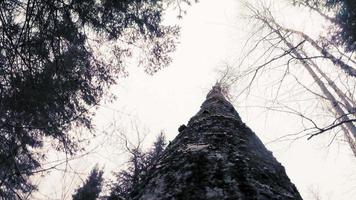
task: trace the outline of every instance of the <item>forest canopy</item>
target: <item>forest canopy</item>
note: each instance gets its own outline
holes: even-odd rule
[[[79,135],[67,133],[76,127],[92,128],[92,110],[107,93],[110,86],[116,83],[119,77],[127,74],[125,61],[137,52],[141,55],[138,62],[148,74],[153,74],[168,64],[171,60],[169,55],[175,48],[175,43],[179,30],[177,26],[162,25],[164,9],[172,2],[160,0],[113,0],[64,0],[2,0],[0,4],[0,135],[0,196],[5,198],[20,197],[22,193],[28,193],[34,189],[28,178],[41,166],[40,161],[45,158],[45,154],[33,151],[42,147],[45,138],[49,138],[54,148],[72,155],[79,149],[78,145]]]

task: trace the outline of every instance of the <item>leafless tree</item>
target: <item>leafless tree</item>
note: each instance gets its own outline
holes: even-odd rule
[[[256,84],[258,78],[266,74],[271,74],[268,76],[275,76],[274,71],[278,70],[280,75],[273,86],[277,86],[274,97],[271,101],[273,106],[266,106],[267,109],[275,111],[281,111],[296,115],[309,123],[302,132],[304,136],[310,139],[320,134],[334,130],[336,135],[339,130],[343,133],[346,141],[356,157],[356,129],[355,125],[356,119],[356,102],[354,92],[355,91],[356,77],[355,61],[351,55],[345,56],[347,54],[321,38],[319,41],[314,39],[302,31],[295,30],[284,26],[278,23],[270,9],[261,3],[258,7],[251,4],[245,4],[250,13],[250,18],[254,23],[259,35],[254,32],[253,36],[255,39],[252,44],[246,55],[247,56],[257,51],[260,52],[259,56],[254,56],[255,61],[245,64],[243,59],[238,67],[241,69],[238,74],[234,74],[234,66],[230,66],[222,74],[221,80],[225,82],[230,88],[234,85],[242,85],[242,82],[247,82],[238,95],[244,94],[249,94],[253,84]],[[303,107],[295,108],[292,105],[279,103],[278,96],[287,78],[288,84],[297,85],[293,89],[284,87],[284,90],[289,90],[291,98],[296,98],[299,92],[309,93],[313,100],[317,99],[320,115],[329,117],[315,117],[315,113],[305,113]],[[301,70],[308,75],[308,77],[299,75]],[[298,85],[298,90],[293,91]],[[318,11],[313,8],[312,11]]]

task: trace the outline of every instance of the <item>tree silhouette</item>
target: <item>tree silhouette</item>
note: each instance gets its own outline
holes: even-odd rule
[[[140,148],[140,145],[133,149],[127,149],[131,155],[128,164],[128,168],[117,173],[116,174],[116,181],[111,187],[111,192],[107,200],[120,200],[129,199],[134,191],[141,185],[146,174],[148,174],[151,169],[154,168],[157,163],[159,158],[162,154],[166,145],[166,141],[165,136],[162,132],[156,139],[152,147],[149,151],[145,152]]]
[[[102,179],[103,171],[98,169],[98,166],[95,166],[93,170],[91,172],[88,178],[82,186],[76,190],[76,193],[72,195],[73,199],[74,200],[96,200],[99,196],[100,193],[102,189],[102,185],[103,177]]]
[[[329,29],[331,37],[330,38],[333,43],[343,46],[348,52],[352,52],[356,51],[356,2],[352,0],[294,0],[295,4],[306,6],[317,12],[326,19],[330,21],[332,24]],[[333,16],[327,15],[328,11],[332,11]]]
[[[335,8],[337,9],[335,17],[336,22],[337,26],[335,27],[335,31],[333,37],[332,35],[332,39],[336,41],[336,43],[340,44],[345,46],[347,51],[356,51],[356,2],[352,0],[327,0],[326,3],[326,7],[331,8]]]
[[[76,127],[92,128],[91,118],[93,114],[90,109],[96,106],[107,92],[109,87],[114,84],[119,76],[126,74],[125,67],[125,60],[133,56],[135,52],[142,52],[139,62],[148,74],[152,74],[168,64],[170,60],[169,53],[175,49],[175,39],[178,34],[178,27],[162,25],[162,14],[167,3],[162,0],[125,0],[121,1],[71,0],[66,1],[56,0],[2,0],[0,4],[0,134],[0,197],[7,198],[21,197],[21,193],[26,193],[36,188],[29,183],[29,178],[40,166],[40,162],[44,155],[33,150],[43,146],[43,139],[50,138],[55,148],[70,154],[75,153],[78,148],[78,135],[68,134],[68,131]]]

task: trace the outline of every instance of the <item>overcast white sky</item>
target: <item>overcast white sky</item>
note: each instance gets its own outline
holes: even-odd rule
[[[146,75],[143,70],[134,66],[129,67],[130,76],[121,80],[112,90],[118,97],[115,102],[103,105],[98,109],[96,118],[97,130],[110,130],[109,124],[115,121],[118,126],[126,126],[129,132],[129,120],[137,120],[142,132],[148,132],[146,140],[148,144],[163,129],[170,141],[177,135],[179,126],[186,123],[198,110],[211,86],[215,83],[217,77],[216,68],[223,66],[227,62],[234,63],[239,56],[247,30],[246,22],[237,18],[241,11],[241,7],[236,0],[215,1],[211,0],[203,0],[188,9],[188,13],[180,22],[182,30],[177,51],[173,55],[173,63],[153,76]],[[267,148],[272,151],[277,160],[285,167],[288,175],[305,200],[311,199],[310,189],[321,194],[321,200],[345,200],[356,199],[356,163],[347,147],[336,143],[326,148],[327,140],[316,138],[310,141],[303,138],[292,143],[287,142],[267,144]],[[234,102],[244,122],[266,143],[277,137],[293,132],[300,127],[299,121],[285,114],[278,113],[268,115],[267,121],[263,110],[244,106],[247,105],[254,105],[256,102]],[[92,154],[71,164],[75,170],[84,174],[76,174],[86,178],[85,172],[89,172],[96,163],[105,167],[106,177],[110,176],[110,171],[120,168],[125,163],[125,157],[121,155],[122,147],[113,140],[104,146],[94,150]],[[51,173],[46,180],[40,182],[40,190],[42,194],[36,194],[38,198],[70,199],[69,196],[80,180],[71,181],[73,174],[63,176],[57,173]],[[108,139],[98,132],[99,138],[92,141],[91,147]],[[300,18],[292,12],[288,17]],[[68,190],[68,195],[63,194],[62,190]]]

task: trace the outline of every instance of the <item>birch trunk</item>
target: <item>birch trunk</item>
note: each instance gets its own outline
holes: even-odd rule
[[[291,43],[284,37],[283,36],[280,31],[281,27],[276,23],[275,23],[273,19],[269,19],[269,20],[264,17],[259,15],[258,18],[266,25],[278,35],[278,36],[290,50],[293,55],[298,58],[300,58],[301,63],[305,68],[317,84],[322,92],[328,99],[332,107],[339,118],[343,121],[350,121],[350,118],[347,116],[338,103],[337,99],[332,94],[325,85],[319,78],[313,69],[297,50],[292,43]],[[354,137],[356,137],[356,129],[355,125],[351,122],[345,123],[346,128],[347,127]],[[272,26],[270,21],[273,21],[272,22],[276,27]]]
[[[345,106],[346,110],[354,115],[356,115],[355,110],[355,106],[356,108],[355,102],[354,102],[344,94],[330,78],[320,69],[316,63],[311,60],[309,60],[309,62],[323,78],[327,81],[328,85],[332,88],[339,97],[341,100],[342,105]],[[304,50],[300,50],[304,57],[308,56],[307,55]]]

